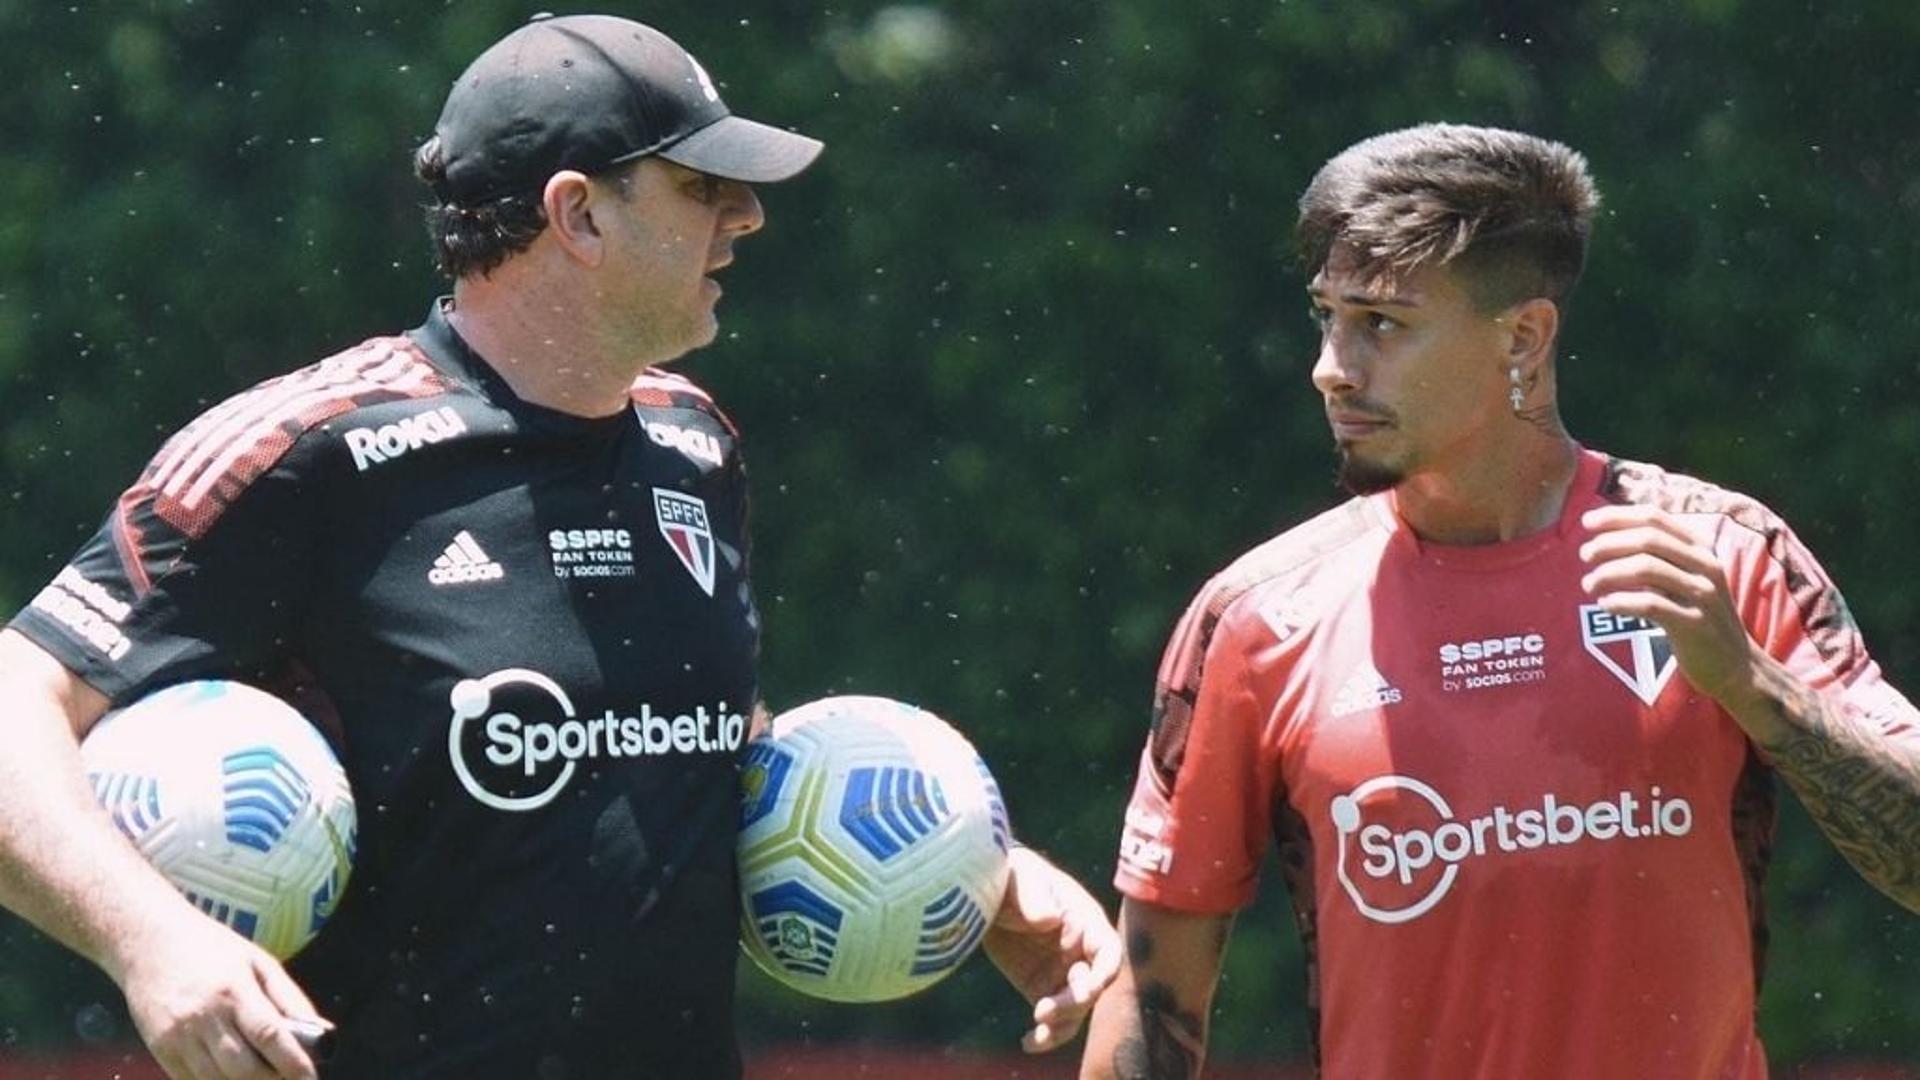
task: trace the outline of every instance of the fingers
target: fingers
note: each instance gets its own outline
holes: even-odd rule
[[[1600,599],[1601,606],[1616,613],[1655,617],[1654,612],[1684,618],[1699,615],[1686,607],[1702,604],[1724,591],[1724,573],[1711,549],[1670,514],[1646,506],[1608,506],[1586,512],[1581,524],[1597,532],[1580,547],[1579,555],[1591,568],[1581,581],[1582,589]],[[1659,594],[1678,602],[1677,606],[1660,603],[1651,594]]]
[[[1072,884],[1076,895],[1070,926],[1075,948],[1087,960],[1077,966],[1085,980],[1088,999],[1096,997],[1116,978],[1124,958],[1123,941],[1107,915],[1105,908],[1089,893],[1076,882]]]
[[[255,970],[262,990],[280,1014],[279,1023],[280,1033],[300,1049],[310,1070],[313,1061],[323,1056],[323,1049],[334,1025],[319,1015],[310,999],[279,963],[263,956],[256,961]],[[306,1074],[287,1073],[284,1066],[271,1055],[267,1059],[280,1067],[285,1075],[293,1076]]]
[[[207,1049],[217,1071],[210,1075],[231,1080],[273,1080],[282,1074],[264,1060],[249,1043],[249,1039],[222,1024],[217,1032],[209,1036]],[[297,1073],[285,1073],[286,1076],[302,1076]]]
[[[1596,539],[1583,546],[1580,555],[1590,568],[1582,583],[1592,592],[1599,592],[1589,583],[1598,583],[1602,572],[1613,574],[1637,573],[1643,576],[1652,573],[1670,574],[1675,583],[1711,591],[1719,586],[1724,574],[1711,551],[1700,545],[1684,545],[1661,534],[1636,530],[1632,533],[1610,535]]]
[[[1121,942],[1098,902],[1074,883],[1075,901],[1071,904],[1062,937],[1062,955],[1076,957],[1066,969],[1065,986],[1037,1000],[1032,1013],[1034,1024],[1022,1041],[1022,1048],[1033,1054],[1052,1050],[1075,1039],[1097,1000],[1117,976],[1123,957]]]
[[[1692,572],[1710,574],[1718,565],[1706,544],[1671,515],[1651,507],[1627,506],[1607,506],[1590,511],[1582,516],[1582,525],[1596,533],[1579,548],[1582,560],[1593,564],[1635,553],[1653,554]]]
[[[1064,1003],[1070,992],[1042,997],[1034,1006],[1031,1026],[1021,1039],[1022,1049],[1029,1053],[1045,1053],[1065,1044],[1076,1035],[1086,1011]]]
[[[1674,515],[1656,507],[1639,504],[1609,504],[1589,510],[1582,514],[1581,523],[1585,528],[1597,533],[1637,527],[1646,527],[1660,530],[1683,540],[1692,538]]]
[[[275,1065],[257,1049],[245,1021],[236,1016],[229,1023],[208,1015],[175,1033],[175,1037],[166,1039],[151,1047],[155,1057],[172,1080],[315,1080],[316,1074],[309,1063],[302,1072],[297,1064]]]
[[[1033,1024],[1022,1040],[1023,1049],[1031,1053],[1044,1053],[1065,1044],[1075,1037],[1090,1011],[1100,989],[1087,962],[1078,960],[1069,968],[1065,988],[1039,999],[1035,1004],[1032,1014]]]
[[[1078,961],[1069,968],[1066,988],[1038,1000],[1033,1011],[1033,1025],[1022,1041],[1022,1048],[1031,1053],[1046,1052],[1070,1042],[1077,1036],[1101,993],[1111,984],[1118,970],[1117,960],[1112,970],[1102,973],[1097,959],[1096,962]]]
[[[205,1008],[162,1025],[148,1042],[156,1058],[173,1080],[317,1080],[317,1068],[297,1037],[298,1026],[262,990],[242,984],[209,1000]],[[317,1031],[331,1028],[323,1021],[311,1021]],[[295,1000],[304,1003],[306,999],[295,990]]]
[[[1709,572],[1716,564],[1710,551],[1693,537],[1677,537],[1667,531],[1650,527],[1634,527],[1599,533],[1585,542],[1578,551],[1584,562],[1593,565],[1637,554],[1650,554],[1692,572]]]
[[[318,1074],[310,1057],[298,1041],[286,1015],[264,994],[242,995],[234,1001],[230,1022],[219,1024],[217,1035],[211,1040],[213,1055],[226,1076],[241,1080],[271,1080],[276,1076],[291,1080],[313,1080]]]
[[[1100,903],[1069,875],[1023,847],[1009,854],[1009,884],[989,940],[989,952],[1012,983],[1033,1001],[1032,1026],[1023,1034],[1021,1045],[1028,1053],[1041,1053],[1060,1047],[1076,1037],[1100,994],[1115,979],[1123,961],[1121,943]]]
[[[1047,1008],[1043,1014],[1042,1007],[1051,1002],[1052,998],[1043,998],[1035,1007],[1032,1019],[1032,1024],[1022,1037],[1020,1043],[1022,1050],[1028,1053],[1045,1053],[1062,1044],[1065,1040],[1059,1037],[1053,1026],[1055,1008]]]
[[[1124,942],[1119,934],[1106,920],[1103,910],[1101,914],[1102,931],[1095,936],[1090,973],[1096,995],[1112,984],[1117,977],[1125,958]]]
[[[1612,559],[1597,566],[1581,579],[1582,588],[1600,600],[1603,607],[1616,611],[1607,601],[1616,594],[1638,592],[1661,594],[1689,604],[1699,604],[1711,598],[1718,590],[1718,583],[1709,576],[1683,569],[1667,559],[1652,554],[1631,554]]]
[[[254,970],[261,989],[272,1003],[287,1017],[310,1018],[318,1021],[329,1029],[333,1026],[320,1017],[318,1011],[310,999],[279,963],[262,953],[256,959]]]
[[[299,1039],[293,1019],[311,1020],[325,1027],[311,1001],[279,963],[263,952],[255,950],[250,958],[256,993],[239,992],[233,1002],[233,1024],[244,1038],[249,1053],[271,1070],[258,1075],[286,1077],[290,1080],[312,1080],[318,1074],[311,1057]]]
[[[1708,615],[1695,605],[1679,603],[1664,593],[1650,590],[1630,590],[1605,593],[1598,597],[1599,606],[1613,615],[1631,616],[1649,621],[1672,633],[1681,632],[1708,623]]]
[[[151,1048],[153,1055],[171,1080],[217,1080],[223,1075],[209,1053],[197,1040],[189,1040],[173,1046]]]
[[[1032,1054],[1047,1053],[1063,1045],[1073,1037],[1072,1031],[1063,1036],[1047,1022],[1038,1022],[1022,1036],[1020,1045],[1024,1052]]]
[[[243,1021],[241,1029],[246,1035],[247,1046],[241,1048],[261,1067],[257,1072],[231,1074],[251,1079],[257,1076],[265,1080],[280,1076],[289,1080],[317,1080],[317,1070],[311,1058],[284,1017],[276,1013],[270,1016],[259,1016]]]
[[[334,1048],[332,1043],[334,1029],[330,1022],[300,1018],[290,1018],[287,1022],[287,1027],[297,1042],[317,1065],[325,1065],[330,1059]]]
[[[1598,531],[1581,546],[1580,557],[1590,566],[1580,585],[1608,613],[1645,620],[1667,632],[1681,671],[1695,687],[1725,704],[1750,694],[1755,644],[1737,612],[1731,587],[1710,541],[1683,528],[1677,516],[1645,506],[1608,506],[1585,513],[1581,524]]]

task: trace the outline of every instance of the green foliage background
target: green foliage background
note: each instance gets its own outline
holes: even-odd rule
[[[1573,0],[1552,4],[1455,0],[974,0],[913,4],[665,1],[605,7],[659,25],[700,54],[738,111],[825,137],[831,150],[808,178],[762,192],[771,222],[729,274],[722,341],[686,362],[746,426],[755,479],[759,586],[768,621],[766,688],[776,706],[838,690],[882,692],[928,704],[965,726],[995,765],[1024,835],[1096,885],[1106,881],[1161,639],[1197,583],[1238,551],[1334,500],[1324,422],[1306,378],[1316,345],[1287,243],[1293,200],[1319,161],[1368,133],[1433,118],[1499,124],[1561,138],[1588,154],[1607,201],[1560,365],[1568,422],[1590,444],[1706,476],[1761,497],[1792,520],[1846,590],[1883,666],[1910,692],[1920,688],[1920,596],[1912,538],[1920,529],[1920,318],[1915,312],[1920,189],[1920,9],[1907,0]],[[535,7],[505,0],[276,4],[229,0],[0,0],[0,607],[12,612],[56,569],[168,431],[233,390],[373,334],[415,324],[436,289],[406,163],[455,73]],[[1920,1061],[1920,927],[1858,880],[1789,806],[1770,892],[1775,932],[1762,1025],[1777,1064],[1841,1057]],[[851,1009],[806,1002],[749,977],[742,1022],[749,1041],[877,1039],[1011,1047],[1024,1008],[978,963],[947,986],[896,1007]],[[1219,1056],[1293,1058],[1306,1048],[1297,946],[1276,880],[1237,929],[1216,1023]],[[16,923],[0,927],[0,1048],[127,1037],[110,984]]]

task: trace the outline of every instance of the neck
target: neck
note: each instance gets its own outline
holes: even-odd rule
[[[1536,424],[1530,421],[1513,423],[1497,447],[1479,449],[1457,462],[1411,474],[1394,489],[1397,512],[1420,539],[1440,544],[1465,545],[1494,543],[1521,538],[1554,526],[1560,515],[1578,465],[1578,447],[1553,415]]]
[[[607,417],[627,408],[629,387],[645,367],[668,358],[652,358],[612,345],[589,309],[571,301],[564,290],[546,287],[516,271],[511,260],[487,278],[466,278],[456,284],[454,306],[448,319],[468,345],[494,369],[521,400],[557,411],[587,418]]]

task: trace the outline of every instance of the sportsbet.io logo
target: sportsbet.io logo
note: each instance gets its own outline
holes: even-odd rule
[[[678,715],[655,713],[651,704],[642,703],[637,715],[620,715],[608,708],[598,717],[580,718],[569,695],[553,680],[540,672],[516,668],[458,682],[451,690],[448,750],[452,768],[464,788],[478,801],[497,810],[521,812],[537,809],[553,801],[573,778],[579,763],[678,754],[734,753],[742,744],[748,727],[745,715],[729,711],[726,701]]]
[[[1486,857],[1522,857],[1540,849],[1594,842],[1635,841],[1687,835],[1693,827],[1693,810],[1687,798],[1664,794],[1657,784],[1642,795],[1623,790],[1613,797],[1588,803],[1564,802],[1552,792],[1515,810],[1501,804],[1478,816],[1463,819],[1436,789],[1417,779],[1397,774],[1372,778],[1330,801],[1329,813],[1337,834],[1336,875],[1360,914],[1378,923],[1406,923],[1429,912],[1446,897],[1469,862]],[[1357,847],[1359,876],[1352,865]]]

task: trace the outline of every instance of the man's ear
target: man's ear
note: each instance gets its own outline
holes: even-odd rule
[[[577,171],[564,169],[550,177],[542,192],[543,206],[552,238],[568,256],[588,267],[597,267],[605,259],[605,239],[593,216],[597,194],[589,177]]]
[[[1506,332],[1503,366],[1519,370],[1525,382],[1530,386],[1548,360],[1558,333],[1559,314],[1557,304],[1545,298],[1537,297],[1519,303],[1508,309],[1499,320]]]

